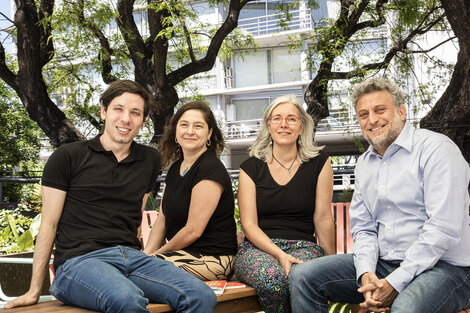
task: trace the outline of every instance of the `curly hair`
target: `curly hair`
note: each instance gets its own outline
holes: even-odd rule
[[[395,107],[399,108],[401,104],[404,104],[404,97],[403,93],[386,78],[370,78],[365,81],[356,87],[354,89],[350,97],[350,98],[355,107],[356,106],[358,99],[365,94],[370,93],[376,91],[380,91],[384,90],[390,93],[394,102]]]
[[[208,125],[209,130],[212,129],[212,133],[210,139],[211,145],[207,148],[214,151],[218,156],[224,150],[224,141],[222,133],[218,126],[215,118],[207,103],[200,101],[194,101],[183,105],[177,111],[171,118],[169,123],[165,128],[163,136],[160,143],[160,152],[162,156],[162,168],[164,168],[174,161],[182,157],[182,153],[181,149],[175,140],[176,136],[176,130],[178,122],[183,114],[187,111],[192,110],[197,110],[202,113],[205,121]]]

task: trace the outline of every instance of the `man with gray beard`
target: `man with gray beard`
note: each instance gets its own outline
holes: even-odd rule
[[[350,208],[351,230],[354,239],[353,254],[326,256],[294,266],[289,279],[293,312],[328,312],[328,301],[338,302],[359,303],[362,308],[377,312],[389,310],[393,313],[426,313],[431,312],[452,313],[470,306],[470,220],[468,210],[470,201],[468,191],[470,169],[457,146],[447,136],[424,129],[414,129],[406,120],[406,109],[403,94],[385,78],[371,78],[357,87],[351,97],[354,104],[362,132],[370,144],[369,149],[359,158],[355,171],[355,189]]]

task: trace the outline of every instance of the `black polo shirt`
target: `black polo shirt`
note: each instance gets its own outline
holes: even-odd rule
[[[119,163],[111,151],[106,151],[101,144],[98,137],[91,140],[76,142],[59,147],[49,158],[43,172],[42,185],[62,190],[67,192],[63,211],[58,226],[55,242],[56,248],[54,266],[56,268],[68,259],[101,249],[117,245],[122,245],[138,249],[142,248],[137,237],[137,230],[141,222],[141,215],[142,199],[145,193],[150,192],[155,184],[160,166],[160,156],[156,149],[132,142],[131,147],[131,153]]]

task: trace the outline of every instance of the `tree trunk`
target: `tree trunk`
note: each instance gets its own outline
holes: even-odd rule
[[[59,146],[65,143],[86,139],[78,129],[67,119],[65,115],[53,102],[49,96],[45,82],[42,75],[42,69],[44,65],[48,63],[53,54],[52,39],[48,38],[50,31],[50,24],[43,25],[39,22],[38,10],[34,2],[22,0],[16,2],[18,8],[14,18],[15,25],[18,29],[17,41],[18,73],[15,78],[15,83],[13,87],[18,94],[29,115],[41,128],[54,146]],[[52,9],[53,1],[47,1],[49,7],[45,8],[41,6],[39,13],[48,14],[52,14]],[[40,10],[49,9],[49,12],[44,12]]]
[[[470,163],[470,56],[470,15],[470,3],[466,0],[447,0],[441,2],[444,8],[448,19],[454,32],[458,39],[460,49],[452,77],[450,83],[440,99],[436,103],[432,109],[421,121],[421,127],[430,129],[444,134],[451,138],[458,146],[461,150],[466,160]]]

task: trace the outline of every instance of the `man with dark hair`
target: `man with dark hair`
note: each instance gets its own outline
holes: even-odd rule
[[[470,176],[469,167],[457,146],[447,136],[424,129],[416,129],[406,122],[406,111],[403,94],[385,78],[373,78],[364,82],[354,90],[352,97],[362,132],[370,144],[369,149],[359,158],[355,171],[355,189],[350,208],[351,230],[354,239],[353,254],[327,256],[298,265],[291,271],[290,284],[293,312],[328,312],[328,301],[358,303],[362,308],[381,313],[391,308],[391,313],[453,313],[470,306],[470,228],[468,187]]]
[[[149,301],[168,304],[178,312],[212,312],[216,304],[216,297],[210,288],[200,280],[169,262],[149,256],[140,251],[141,244],[137,234],[143,208],[155,183],[160,166],[160,156],[155,149],[135,143],[133,140],[144,124],[151,97],[141,86],[134,82],[124,80],[112,83],[101,98],[101,117],[105,122],[104,132],[93,139],[69,144],[60,147],[51,155],[44,169],[42,180],[43,207],[41,224],[34,253],[33,273],[30,289],[26,294],[8,303],[5,308],[35,304],[38,300],[53,244],[56,248],[54,262],[56,275],[50,290],[51,294],[64,303],[104,312],[150,312],[146,308]]]

